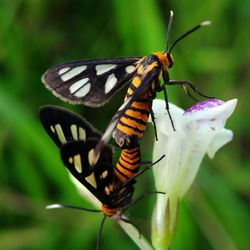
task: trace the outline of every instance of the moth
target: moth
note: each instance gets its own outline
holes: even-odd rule
[[[154,121],[154,115],[152,111],[152,102],[155,97],[157,92],[163,91],[166,103],[166,109],[168,113],[174,130],[174,125],[168,107],[168,98],[166,89],[166,85],[181,85],[190,96],[191,94],[187,86],[200,95],[206,97],[208,97],[201,93],[191,82],[184,80],[170,80],[169,75],[167,70],[173,66],[173,58],[171,53],[177,43],[185,37],[201,27],[209,25],[210,21],[205,21],[191,29],[178,38],[171,46],[169,46],[170,34],[173,18],[173,13],[171,10],[167,33],[167,45],[165,50],[161,52],[157,52],[147,56],[141,57],[128,57],[97,59],[83,60],[64,63],[50,68],[42,77],[42,81],[47,88],[56,96],[65,101],[75,104],[81,104],[92,107],[98,107],[103,105],[108,102],[115,93],[128,84],[127,92],[123,103],[114,115],[103,136],[96,150],[96,154],[99,152],[103,144],[109,141],[112,134],[117,144],[121,147],[128,146],[143,135],[150,114],[151,115],[155,130],[155,136],[157,140],[157,132]]]
[[[113,162],[113,155],[114,151],[112,146],[105,144],[102,150],[98,156],[94,158],[94,151],[96,146],[101,138],[101,133],[94,128],[89,122],[82,117],[68,110],[55,106],[45,106],[40,109],[40,120],[45,130],[50,137],[60,149],[62,159],[65,166],[73,176],[101,202],[101,210],[95,210],[67,205],[62,205],[54,204],[47,207],[50,208],[72,208],[95,212],[103,212],[103,219],[101,223],[97,240],[97,249],[99,249],[102,228],[105,220],[108,217],[128,223],[133,223],[122,215],[136,200],[132,201],[132,197],[134,192],[134,185],[138,176],[151,167],[154,163],[139,171],[140,159],[140,149],[137,143],[130,147],[123,149],[118,161],[114,167]]]

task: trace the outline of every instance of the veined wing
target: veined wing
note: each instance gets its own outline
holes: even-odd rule
[[[75,104],[83,104],[88,106],[97,107],[103,105],[108,102],[110,98],[128,82],[130,81],[136,71],[137,65],[141,57],[122,57],[124,58],[102,59],[98,59],[75,61],[57,65],[49,69],[42,77],[42,81],[49,90],[51,90],[54,95],[65,101]]]
[[[67,142],[75,140],[81,140],[86,141],[89,137],[100,138],[102,134],[98,131],[86,120],[82,117],[73,112],[63,108],[56,106],[51,105],[47,105],[40,108],[40,119],[43,126],[47,133],[56,144],[59,147]]]
[[[73,176],[81,183],[99,200],[104,204],[111,206],[112,204],[112,193],[114,189],[114,172],[112,162],[112,148],[108,145],[104,145],[103,149],[98,158],[94,158],[94,150],[99,140],[97,139],[90,139],[85,142],[81,141],[74,141],[64,144],[61,149],[61,156],[64,164]]]

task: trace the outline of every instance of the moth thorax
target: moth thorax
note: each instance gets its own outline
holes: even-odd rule
[[[118,216],[120,219],[121,213],[121,209],[117,208],[110,208],[108,207],[104,204],[102,204],[102,209],[103,213],[109,217],[111,217],[117,219],[118,219]]]
[[[172,67],[173,63],[173,58],[171,54],[170,53],[160,52],[156,52],[158,53],[154,53],[154,54],[158,59],[161,63],[162,64],[162,68],[164,71],[167,70],[167,69]]]

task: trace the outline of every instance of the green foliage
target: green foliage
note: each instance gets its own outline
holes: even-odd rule
[[[74,59],[131,55],[145,55],[164,49],[166,28],[170,9],[175,13],[172,34],[172,40],[201,21],[208,19],[212,20],[212,26],[200,30],[177,45],[173,52],[175,66],[170,71],[171,79],[187,79],[193,82],[205,93],[223,100],[238,98],[239,102],[236,111],[226,126],[235,132],[235,140],[219,151],[213,161],[206,159],[202,166],[196,182],[181,205],[177,235],[173,246],[173,250],[184,249],[248,249],[250,244],[249,232],[250,212],[249,200],[250,188],[250,163],[249,152],[250,142],[249,123],[249,74],[250,52],[249,42],[250,4],[249,0],[231,1],[195,1],[135,0],[131,1],[119,0],[94,1],[86,0],[67,1],[1,0],[0,5],[0,189],[0,249],[94,249],[98,226],[101,219],[99,215],[67,210],[48,211],[44,209],[47,204],[58,202],[90,206],[87,201],[82,200],[73,187],[60,161],[58,151],[42,129],[38,117],[39,106],[46,104],[56,104],[77,110],[99,128],[104,129],[112,115],[122,102],[123,92],[111,100],[111,104],[96,110],[84,107],[73,107],[62,102],[45,89],[40,80],[42,73],[49,67],[57,63]],[[102,249],[131,249],[136,249],[135,245],[110,219],[104,228]],[[149,234],[149,213],[145,214],[144,206],[151,202],[153,198],[131,209],[131,218],[135,214],[140,227]],[[184,107],[190,106],[192,102],[179,87],[168,87],[170,100]],[[152,183],[150,177],[147,175],[139,180],[136,194],[145,193],[145,184]],[[149,160],[150,148],[143,148],[145,160]],[[143,145],[148,145],[146,136]]]

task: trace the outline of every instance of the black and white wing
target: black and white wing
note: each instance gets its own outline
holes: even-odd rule
[[[82,117],[73,112],[63,108],[56,106],[51,105],[47,105],[40,108],[40,119],[43,126],[45,130],[58,147],[62,147],[60,146],[70,141],[76,141],[80,140],[87,141],[85,140],[92,137],[99,139],[102,134],[98,131],[86,120]]]
[[[101,154],[96,158],[94,156],[94,150],[99,140],[97,139],[90,139],[85,142],[83,141],[74,141],[64,144],[61,149],[61,156],[64,164],[73,176],[82,184],[100,201],[104,204],[111,206],[112,204],[112,199],[111,199],[114,188],[114,171],[112,163],[113,154],[112,149],[109,145],[105,145],[102,150]]]
[[[51,90],[54,95],[65,101],[75,104],[83,104],[88,106],[97,107],[103,105],[108,102],[110,98],[128,82],[130,81],[136,71],[137,65],[141,57],[123,57],[125,58],[102,59],[98,59],[75,61],[57,65],[49,69],[42,77],[42,81],[49,90]]]

